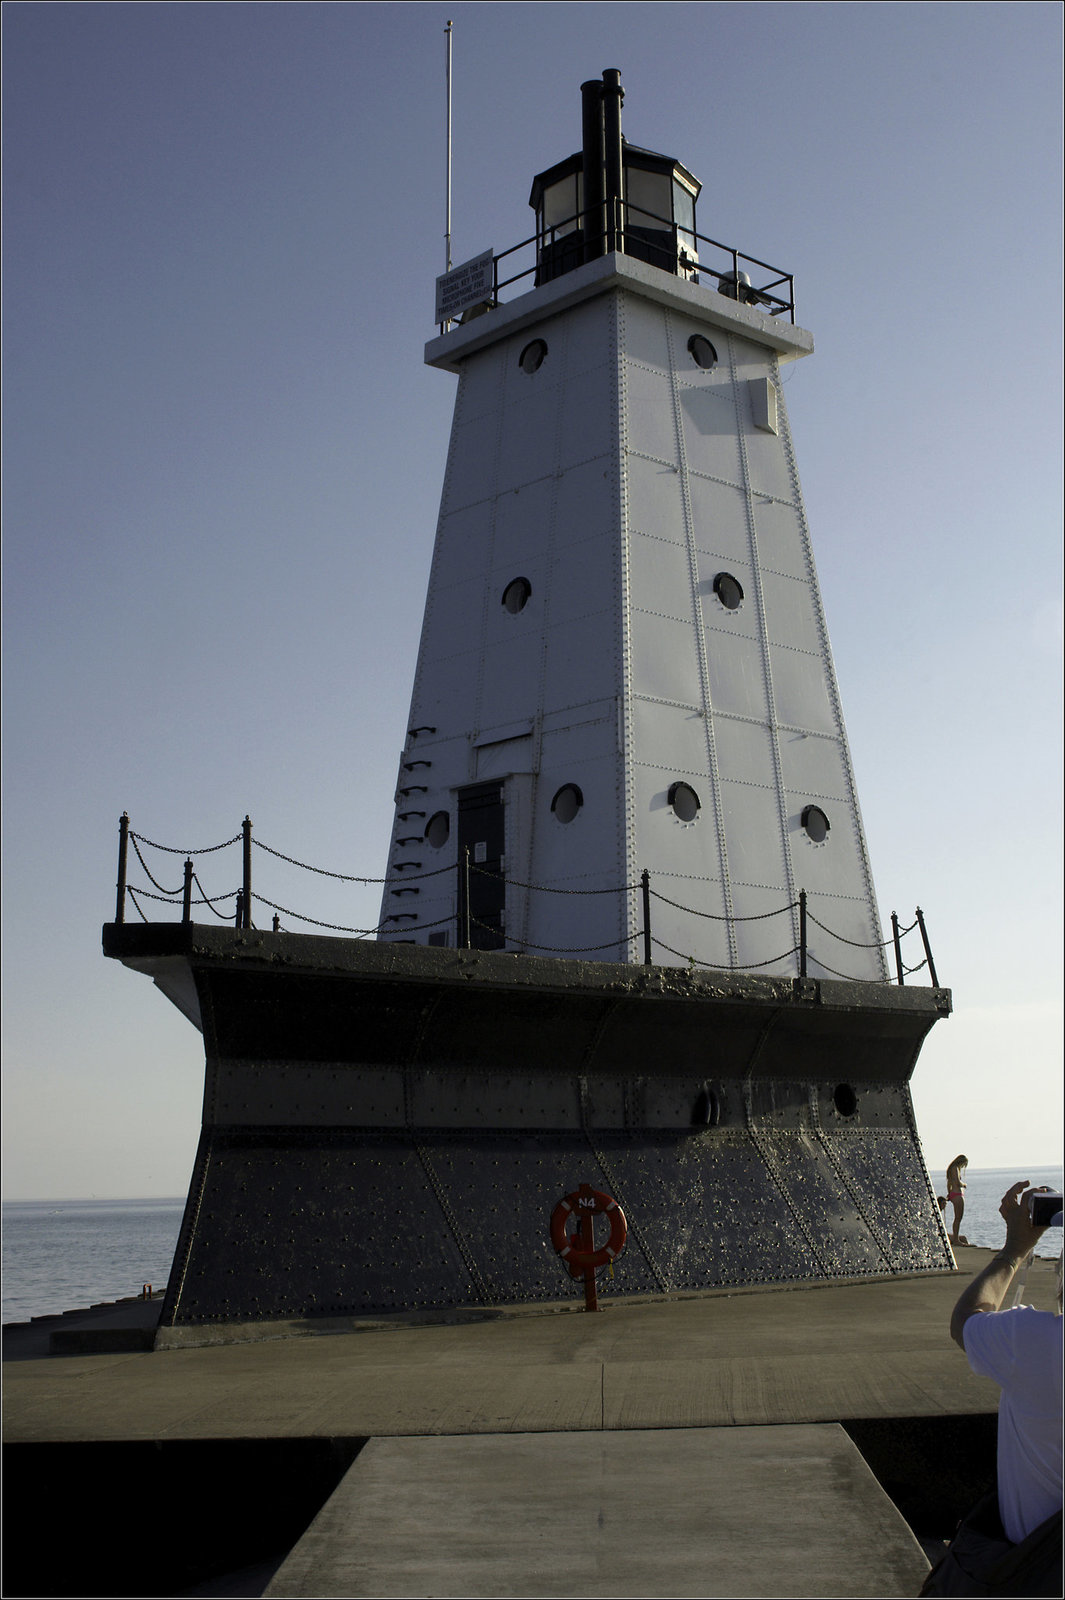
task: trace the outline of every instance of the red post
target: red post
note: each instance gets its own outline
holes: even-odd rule
[[[580,1213],[577,1237],[581,1253],[589,1255],[595,1251],[593,1211],[587,1210]],[[598,1308],[594,1265],[584,1266],[585,1312],[597,1312]],[[579,1191],[582,1196],[590,1196],[593,1192],[590,1185],[582,1183]]]

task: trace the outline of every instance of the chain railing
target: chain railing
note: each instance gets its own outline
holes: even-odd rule
[[[641,944],[644,965],[653,965],[655,947],[687,966],[723,970],[721,962],[700,959],[694,952],[675,949],[653,931],[652,900],[696,918],[735,926],[784,916],[794,928],[793,913],[798,912],[798,942],[763,961],[725,964],[725,969],[757,971],[797,957],[799,978],[807,978],[810,955],[808,924],[842,945],[861,950],[893,950],[897,985],[927,968],[932,987],[939,985],[922,909],[916,908],[914,921],[904,928],[892,911],[890,940],[859,942],[837,932],[810,912],[807,891],[773,911],[741,916],[713,913],[680,903],[652,887],[650,872],[644,868],[637,883],[590,889],[527,883],[473,863],[466,848],[459,862],[405,877],[396,892],[419,892],[414,883],[457,874],[457,911],[427,922],[416,912],[393,912],[376,926],[363,928],[326,921],[287,907],[252,890],[253,847],[298,870],[346,884],[384,887],[391,879],[343,873],[304,862],[254,838],[250,817],[245,816],[240,832],[217,844],[191,849],[161,844],[133,831],[124,812],[120,825],[115,923],[124,924],[128,902],[146,924],[151,920],[141,905],[141,900],[180,909],[182,924],[192,924],[194,908],[206,908],[216,920],[244,929],[253,929],[253,906],[258,905],[270,912],[272,931],[280,931],[282,917],[317,929],[364,938],[402,934],[413,921],[419,933],[455,927],[461,947],[482,947],[488,937],[520,953],[596,956]],[[473,914],[469,884],[473,875],[493,881],[505,896],[507,890],[580,897],[639,893],[643,924],[636,932],[591,946],[543,946],[502,931]],[[240,885],[222,892],[207,893],[196,870],[193,858],[215,854],[240,844],[242,871]],[[183,857],[182,885],[171,888],[160,882],[145,860],[145,849]],[[917,930],[925,957],[912,967],[905,964],[901,941]],[[151,888],[128,882],[130,846]],[[812,957],[824,972],[847,981],[880,982],[884,979],[859,979],[829,966],[819,953]]]

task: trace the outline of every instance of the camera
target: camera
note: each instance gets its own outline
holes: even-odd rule
[[[1027,1197],[1030,1223],[1037,1227],[1046,1227],[1056,1224],[1060,1226],[1063,1203],[1062,1193],[1032,1191]]]

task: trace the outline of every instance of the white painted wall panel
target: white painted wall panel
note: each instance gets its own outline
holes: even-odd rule
[[[743,484],[739,439],[736,429],[736,413],[731,389],[708,387],[704,389],[685,391],[682,401],[682,421],[685,456],[688,469],[738,486]]]
[[[809,584],[799,579],[780,575],[761,566],[761,585],[767,632],[769,640],[820,654],[825,641],[820,628]]]
[[[657,460],[651,460],[630,451],[625,463],[628,527],[677,543],[685,544],[687,536],[682,485],[679,473],[676,469]]]
[[[713,733],[717,758],[720,770],[731,778],[746,784],[755,784],[774,793],[777,789],[776,741],[770,730],[760,724],[716,714],[713,719]]]
[[[709,763],[706,720],[701,711],[690,706],[680,707],[638,697],[633,701],[632,720],[632,750],[634,759],[674,778],[691,781],[705,804],[710,800]]]
[[[664,462],[676,463],[678,458],[677,434],[673,403],[673,388],[669,374],[628,361],[625,368],[625,404],[630,438],[638,440],[641,453]]]
[[[478,724],[486,726],[533,715],[539,710],[540,670],[542,651],[542,638],[537,632],[527,631],[505,643],[486,644],[483,650],[480,686]]]
[[[590,701],[609,697],[620,690],[619,663],[609,641],[601,641],[608,648],[599,648],[590,640],[588,628],[582,620],[549,628],[544,659],[544,708],[553,710],[568,706],[583,706]]]
[[[625,302],[623,333],[624,354],[632,361],[665,374],[671,373],[670,333],[667,322],[655,304],[630,295]]]
[[[506,488],[490,504],[492,535],[491,549],[482,566],[513,562],[520,572],[523,563],[548,551],[557,536],[555,521],[556,479],[553,471],[520,486]]]
[[[712,577],[722,564],[737,560],[745,563],[749,560],[750,552],[746,497],[740,487],[705,478],[691,471],[689,479],[689,487],[695,543],[700,555],[700,569]]]
[[[782,723],[818,732],[838,732],[838,724],[830,700],[825,664],[821,656],[772,643],[770,652],[777,716]]]
[[[785,454],[781,437],[766,433],[754,427],[750,421],[749,401],[745,412],[749,430],[745,435],[745,453],[750,485],[754,495],[767,494],[781,500],[792,499],[794,488],[789,464]]]
[[[639,595],[639,609],[658,615],[669,616],[682,621],[690,628],[695,612],[691,581],[689,552],[684,545],[635,530],[629,540],[629,568],[633,595]]]
[[[768,707],[763,649],[759,640],[722,627],[707,627],[707,643],[712,707],[716,710],[764,720],[768,715]]]
[[[833,739],[802,733],[784,731],[780,738],[780,755],[783,778],[787,794],[803,797],[804,801],[835,801],[849,806],[849,777],[840,745]]]
[[[727,863],[730,877],[767,887],[788,884],[787,864],[781,832],[780,804],[775,790],[726,779],[722,783],[722,809],[727,837]]]
[[[691,623],[634,608],[631,619],[632,680],[634,692],[663,700],[694,704],[701,700],[701,679],[697,642]]]
[[[755,494],[750,499],[760,565],[763,573],[773,572],[807,583],[811,582],[812,568],[803,538],[799,511],[794,504]]]

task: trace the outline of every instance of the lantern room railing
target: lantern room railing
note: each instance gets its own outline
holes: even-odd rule
[[[709,287],[726,297],[795,322],[794,275],[700,233],[681,227],[673,220],[613,199],[604,203],[612,217],[607,233],[623,252],[696,285],[709,280]],[[455,320],[466,321],[475,313],[503,304],[517,285],[533,287],[575,269],[585,260],[583,223],[590,213],[586,210],[572,215],[493,256],[492,297]],[[689,255],[678,238],[695,240],[697,256]],[[555,268],[551,256],[569,260],[569,264]],[[660,244],[651,236],[660,231],[664,242]],[[442,322],[439,331],[446,332],[451,322]],[[572,241],[573,251],[566,253],[566,241]]]

